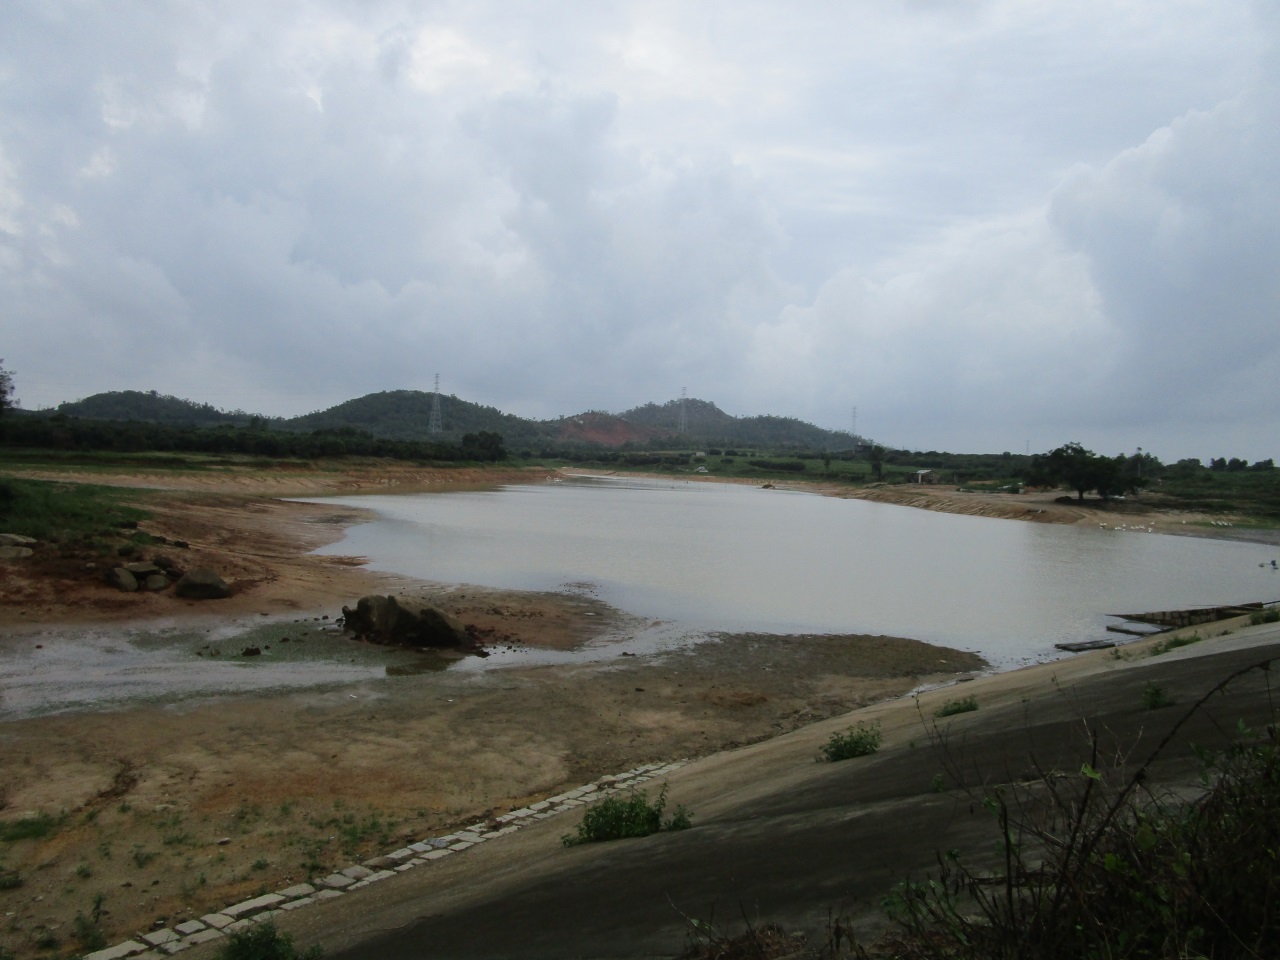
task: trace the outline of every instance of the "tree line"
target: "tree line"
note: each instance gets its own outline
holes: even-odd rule
[[[313,459],[352,456],[423,462],[498,461],[507,457],[502,435],[487,430],[466,434],[457,442],[410,441],[381,438],[351,427],[316,430],[306,433],[267,429],[260,423],[243,426],[228,424],[210,426],[92,420],[55,415],[50,417],[0,417],[0,446],[12,448],[34,448],[67,451],[103,451],[121,453],[163,452],[182,453],[241,454],[260,457]]]

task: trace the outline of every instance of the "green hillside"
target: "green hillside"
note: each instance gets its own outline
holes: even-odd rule
[[[52,413],[84,419],[115,421],[133,421],[168,424],[213,425],[224,423],[247,424],[254,416],[243,411],[224,411],[207,404],[160,394],[153,390],[147,392],[128,390],[100,393],[77,401],[61,403]]]
[[[795,418],[771,416],[735,417],[722,411],[712,402],[689,398],[683,401],[677,399],[661,404],[649,403],[621,414],[622,418],[632,423],[675,430],[679,427],[682,402],[687,426],[685,437],[689,442],[710,446],[738,446],[772,448],[792,447],[817,450],[830,449],[837,450],[854,448],[857,441],[847,432],[825,430]]]
[[[370,394],[291,419],[260,417],[244,411],[225,411],[208,404],[147,391],[104,392],[33,415],[57,415],[84,420],[149,423],[173,426],[250,425],[294,433],[357,431],[388,440],[458,443],[464,435],[485,431],[500,434],[509,450],[529,450],[546,455],[563,448],[619,445],[653,449],[731,446],[767,449],[846,450],[854,447],[854,438],[849,433],[825,430],[795,418],[769,416],[733,417],[709,401],[689,398],[683,402],[688,429],[680,435],[681,400],[645,404],[617,416],[592,414],[593,421],[606,417],[622,427],[611,438],[602,433],[595,436],[566,433],[566,420],[532,421],[451,395],[440,397],[442,433],[435,435],[428,432],[434,393],[412,390],[394,390]],[[643,428],[626,438],[627,425]],[[582,418],[567,418],[577,425]]]
[[[280,422],[279,428],[294,431],[331,430],[349,428],[365,431],[377,437],[400,440],[417,440],[434,439],[456,441],[466,434],[487,431],[501,434],[509,447],[542,441],[543,432],[535,422],[504,413],[495,408],[468,402],[451,395],[440,397],[442,433],[433,436],[429,430],[434,394],[410,389],[375,393],[347,401],[330,408]]]

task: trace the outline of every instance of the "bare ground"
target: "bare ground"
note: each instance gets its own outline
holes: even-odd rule
[[[682,653],[464,673],[430,670],[300,690],[196,697],[168,704],[131,703],[0,722],[0,824],[46,817],[45,835],[0,843],[0,867],[22,885],[0,890],[0,943],[23,958],[77,953],[76,914],[91,918],[96,905],[107,942],[114,943],[163,920],[172,923],[462,823],[478,822],[543,796],[650,760],[697,756],[764,739],[983,665],[974,655],[894,638],[727,636]],[[290,503],[273,497],[417,487],[495,477],[391,470],[359,473],[100,476],[87,479],[147,488],[148,532],[190,542],[179,558],[185,566],[211,565],[236,585],[234,597],[202,604],[162,594],[122,594],[108,588],[82,562],[5,563],[0,591],[0,655],[28,653],[37,643],[52,656],[85,625],[226,621],[289,623],[296,640],[364,593],[410,591],[430,595],[498,644],[573,650],[628,627],[628,618],[582,595],[463,590],[376,576],[359,568],[359,558],[312,557],[307,551],[336,539],[360,514],[336,505]]]

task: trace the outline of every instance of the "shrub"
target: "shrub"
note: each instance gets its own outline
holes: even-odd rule
[[[1178,648],[1201,642],[1202,638],[1197,632],[1186,636],[1173,637],[1153,644],[1150,650],[1150,656],[1157,656]]]
[[[1165,690],[1153,681],[1148,681],[1144,686],[1141,696],[1142,706],[1147,710],[1156,710],[1172,705],[1175,701],[1169,696]]]
[[[42,812],[33,817],[28,817],[17,820],[0,822],[0,842],[12,842],[29,839],[42,839],[50,835],[62,823],[62,818],[55,818],[46,813]]]
[[[1266,610],[1253,612],[1250,616],[1250,624],[1255,626],[1265,623],[1271,623],[1280,621],[1280,608],[1271,608]]]
[[[979,707],[975,694],[956,700],[949,700],[941,707],[934,711],[934,716],[940,718],[977,711]]]
[[[843,733],[833,733],[830,739],[821,749],[826,761],[832,762],[870,755],[878,751],[882,741],[882,735],[879,723],[870,724],[860,722]]]
[[[272,922],[268,921],[247,928],[231,935],[217,955],[218,960],[315,960],[323,954],[318,946],[301,953],[293,946],[292,936],[278,931]]]
[[[573,846],[591,842],[601,842],[632,837],[643,837],[665,830],[684,830],[692,825],[691,814],[682,806],[678,807],[671,818],[664,822],[661,817],[666,805],[667,785],[664,784],[656,800],[651,803],[646,792],[632,792],[626,796],[614,795],[597,802],[587,810],[575,833],[561,837],[565,846]]]

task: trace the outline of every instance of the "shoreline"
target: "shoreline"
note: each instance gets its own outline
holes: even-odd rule
[[[50,837],[0,847],[4,868],[21,871],[24,886],[0,892],[0,908],[12,914],[7,935],[18,958],[39,955],[31,945],[51,931],[68,937],[73,918],[95,895],[104,895],[103,926],[111,943],[158,921],[181,922],[267,887],[288,885],[408,839],[480,822],[598,777],[647,763],[713,755],[811,728],[857,709],[943,688],[983,670],[977,656],[900,638],[843,636],[790,637],[785,663],[770,650],[777,637],[737,634],[660,655],[560,665],[507,666],[497,670],[376,675],[314,687],[196,694],[187,702],[123,704],[106,712],[74,711],[0,722],[0,766],[14,774],[0,789],[0,821],[47,814],[59,823]],[[370,592],[426,592],[503,643],[569,651],[629,622],[629,616],[575,594],[537,594],[422,582],[363,570],[357,557],[317,557],[308,551],[336,540],[364,515],[348,507],[279,499],[286,496],[403,492],[440,479],[400,470],[395,475],[331,473],[300,487],[295,477],[190,477],[147,495],[144,530],[191,542],[190,557],[230,571],[239,592],[225,601],[182,601],[165,595],[120,595],[92,581],[8,578],[0,595],[0,652],[33,646],[40,631],[242,625],[288,629],[293,644],[321,642],[301,633],[310,620]],[[506,482],[548,479],[548,471],[502,475]],[[1016,668],[981,677],[982,683],[1021,672]],[[39,652],[57,654],[56,640]]]

